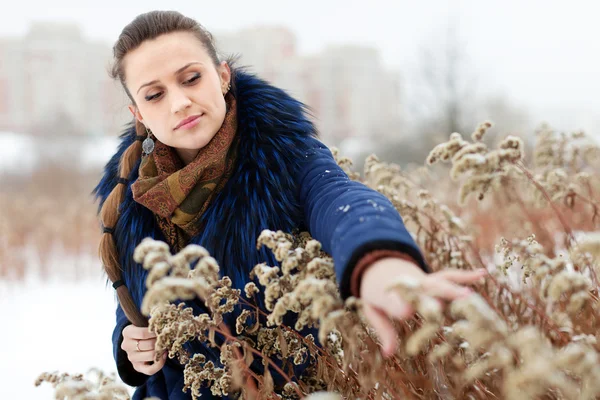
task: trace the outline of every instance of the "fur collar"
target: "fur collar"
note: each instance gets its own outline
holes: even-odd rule
[[[317,138],[316,129],[309,120],[307,108],[282,90],[270,85],[253,75],[237,69],[234,75],[233,92],[237,99],[239,148],[238,164],[232,177],[204,214],[205,228],[200,234],[192,238],[191,242],[204,246],[220,264],[222,273],[229,275],[235,287],[242,288],[248,282],[250,269],[261,261],[277,266],[276,261],[268,249],[256,250],[256,239],[263,229],[281,230],[289,232],[296,228],[303,228],[303,210],[298,201],[298,183],[296,177],[312,138]],[[132,260],[134,248],[146,237],[164,240],[151,211],[134,201],[130,186],[121,207],[119,220],[114,230],[125,282],[139,307],[146,289],[144,283],[147,272]],[[117,167],[122,154],[135,138],[135,127],[131,123],[121,136],[121,142],[116,153],[106,165],[103,177],[93,193],[99,201],[101,207],[107,196],[117,183]],[[137,165],[129,176],[130,184],[138,177]]]

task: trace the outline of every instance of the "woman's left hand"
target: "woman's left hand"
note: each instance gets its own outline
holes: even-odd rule
[[[384,258],[375,262],[364,271],[361,281],[360,292],[364,314],[370,324],[374,328],[380,339],[383,353],[386,357],[395,353],[397,344],[397,334],[389,318],[401,320],[411,317],[414,313],[414,309],[395,292],[386,290],[386,286],[400,277],[408,277],[417,281],[423,294],[442,300],[449,301],[467,296],[472,293],[472,289],[462,285],[475,283],[481,280],[488,272],[484,269],[470,271],[454,269],[447,269],[432,273],[426,273],[415,263],[399,258]]]

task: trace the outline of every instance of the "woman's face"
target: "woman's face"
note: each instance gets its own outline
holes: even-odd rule
[[[144,42],[137,48],[126,55],[124,59],[124,68],[126,85],[136,104],[129,107],[136,118],[148,128],[162,143],[175,148],[186,162],[191,161],[200,149],[209,143],[223,123],[226,111],[225,95],[231,76],[229,66],[223,61],[217,68],[202,44],[191,32],[173,32]]]

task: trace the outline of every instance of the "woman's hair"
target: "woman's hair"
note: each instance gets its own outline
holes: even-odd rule
[[[139,47],[144,41],[154,39],[162,35],[174,32],[191,32],[201,42],[216,66],[220,63],[212,36],[204,27],[194,20],[174,11],[152,11],[138,16],[123,29],[113,48],[114,62],[110,75],[115,79],[119,79],[131,102],[136,103],[127,88],[123,62],[126,55],[131,51]],[[122,279],[122,271],[119,261],[119,255],[115,240],[112,233],[103,233],[99,248],[99,253],[108,277],[113,283]],[[103,227],[115,229],[119,216],[119,207],[124,199],[128,185],[119,182],[106,199],[100,211],[100,217]],[[116,290],[120,305],[128,319],[136,326],[148,326],[147,320],[139,311],[126,285],[121,285]],[[142,151],[141,140],[135,140],[124,152],[119,163],[119,178],[128,179],[132,170],[140,159]],[[146,136],[146,127],[135,119],[136,135],[141,136]]]
[[[138,16],[129,24],[124,28],[113,48],[114,63],[110,74],[113,79],[119,79],[130,100],[135,104],[134,100],[126,86],[123,64],[124,57],[131,51],[139,47],[144,41],[154,39],[164,34],[175,32],[189,32],[195,35],[197,39],[201,42],[216,66],[220,63],[211,33],[196,21],[175,11],[152,11]]]

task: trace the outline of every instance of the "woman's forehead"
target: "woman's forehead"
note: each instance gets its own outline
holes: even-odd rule
[[[151,40],[146,40],[137,48],[129,52],[124,59],[125,74],[129,83],[134,85],[172,75],[179,69],[190,63],[197,62],[203,65],[207,65],[210,61],[210,57],[202,44],[196,37],[189,33],[183,32],[177,32],[163,35]]]

